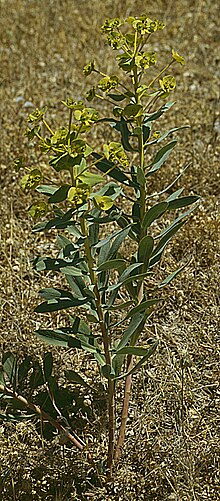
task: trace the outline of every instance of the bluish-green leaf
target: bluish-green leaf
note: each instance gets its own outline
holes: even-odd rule
[[[3,354],[3,358],[2,363],[3,367],[3,371],[7,376],[9,380],[13,385],[16,383],[17,369],[17,363],[16,359],[12,353],[11,352],[7,352]]]
[[[144,301],[130,310],[128,313],[125,319],[133,317],[133,315],[134,315],[140,312],[144,312],[150,308],[152,306],[160,301],[162,301],[162,298],[154,298],[156,299],[152,299],[145,301]]]
[[[112,162],[106,159],[105,159],[98,161],[96,164],[96,166],[101,172],[106,173],[108,172],[108,175],[114,179],[127,186],[136,186],[129,178],[129,177],[125,175],[121,169]],[[103,157],[100,154],[93,152],[92,155],[97,161]]]
[[[125,330],[120,341],[119,342],[116,351],[118,351],[125,347],[129,342],[132,336],[140,327],[143,328],[143,324],[145,317],[145,312],[140,312],[142,313],[138,313],[132,317],[128,327]]]
[[[119,269],[127,262],[123,259],[115,259],[111,260],[108,260],[97,267],[97,272],[109,270],[115,269]]]
[[[160,168],[165,162],[174,148],[177,142],[177,140],[173,140],[158,151],[152,163],[149,165],[145,167],[145,170],[149,168],[151,169],[147,171],[146,176],[146,177],[150,176]]]
[[[162,106],[159,110],[151,114],[147,113],[145,114],[144,123],[151,122],[158,119],[158,118],[172,107],[175,103],[173,102],[168,102]]]
[[[164,287],[170,283],[189,263],[191,258],[190,258],[180,267],[176,270],[167,276],[166,279],[163,280],[158,287],[158,289],[160,289]]]
[[[153,354],[155,352],[158,345],[158,341],[156,341],[149,349],[146,354],[141,359],[131,370],[117,377],[113,378],[114,379],[121,379],[128,376],[129,375],[131,375],[137,372],[146,362]]]
[[[149,262],[149,266],[151,267],[157,263],[159,261],[166,246],[170,240],[182,226],[184,223],[185,225],[185,221],[184,221],[177,224],[168,231],[164,237],[160,240],[158,244],[154,250],[153,254]]]
[[[45,195],[47,195],[52,196],[57,190],[57,186],[47,185],[40,185],[36,187],[36,191]]]

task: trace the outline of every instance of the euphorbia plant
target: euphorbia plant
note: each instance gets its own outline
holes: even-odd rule
[[[183,188],[170,190],[179,178],[180,174],[158,193],[149,193],[148,179],[158,172],[175,148],[177,141],[173,136],[182,126],[161,132],[156,125],[161,116],[175,104],[166,100],[175,87],[176,81],[170,69],[177,63],[184,64],[184,58],[174,50],[164,67],[157,63],[157,53],[148,47],[149,39],[165,25],[144,15],[123,20],[116,18],[106,20],[101,29],[106,36],[107,42],[117,53],[116,58],[119,68],[117,75],[107,75],[92,62],[85,66],[83,72],[85,76],[94,74],[95,84],[86,94],[87,103],[70,98],[62,103],[69,111],[68,123],[53,132],[45,117],[46,110],[37,110],[29,115],[26,136],[39,140],[41,151],[49,156],[49,165],[53,172],[52,181],[39,167],[28,171],[20,183],[26,189],[33,188],[48,199],[37,200],[28,211],[34,217],[43,217],[43,222],[38,222],[32,230],[47,232],[54,228],[60,232],[57,238],[60,249],[57,258],[40,256],[33,262],[37,271],[50,270],[63,274],[68,284],[68,288],[45,288],[39,292],[44,301],[36,307],[35,312],[42,313],[71,309],[70,325],[52,330],[42,328],[36,331],[40,339],[52,344],[84,350],[97,361],[101,376],[107,380],[108,417],[108,446],[107,467],[110,475],[112,470],[113,458],[119,458],[124,441],[132,374],[138,371],[156,350],[157,341],[141,347],[139,342],[146,321],[155,305],[162,302],[160,291],[187,265],[186,261],[162,281],[158,282],[155,268],[160,262],[166,247],[170,240],[185,223],[187,216],[194,210],[195,205],[177,215],[175,211],[189,206],[197,201],[197,196],[181,196]],[[117,440],[115,436],[115,387],[118,380],[124,381],[125,388],[121,424]],[[109,141],[95,146],[91,144],[92,130],[102,125],[106,128]],[[110,108],[109,116],[104,116],[88,103],[96,100],[102,100]],[[171,222],[163,224],[163,216],[174,214]],[[127,200],[126,210],[120,201]],[[121,335],[117,334],[119,323]],[[57,178],[54,183],[54,170]]]

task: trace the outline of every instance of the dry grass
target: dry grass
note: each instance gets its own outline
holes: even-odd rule
[[[18,185],[19,176],[11,168],[13,159],[23,153],[33,167],[42,159],[34,148],[28,150],[23,135],[27,111],[22,103],[31,100],[37,107],[47,103],[52,121],[61,123],[62,115],[58,102],[68,96],[81,97],[85,85],[81,80],[81,69],[86,62],[95,56],[99,65],[106,61],[107,72],[113,64],[111,52],[107,57],[98,28],[105,18],[119,15],[140,14],[144,11],[165,21],[167,28],[157,39],[164,54],[173,47],[186,56],[187,64],[179,73],[179,85],[176,94],[177,105],[169,118],[173,124],[190,123],[190,132],[183,132],[176,158],[158,178],[158,184],[162,186],[177,168],[190,159],[193,164],[183,178],[187,192],[201,193],[203,199],[200,209],[169,250],[160,270],[170,270],[183,255],[193,253],[193,262],[170,287],[166,304],[147,326],[145,336],[149,337],[156,333],[160,340],[160,347],[148,366],[134,380],[126,447],[122,460],[116,467],[114,483],[103,487],[87,460],[87,452],[82,455],[67,446],[63,458],[61,446],[46,441],[43,447],[35,427],[30,423],[9,424],[1,423],[0,456],[3,472],[10,468],[10,473],[4,484],[3,501],[60,500],[109,500],[184,501],[217,500],[218,418],[217,407],[219,400],[217,335],[218,312],[217,308],[218,252],[217,198],[219,190],[219,135],[220,131],[219,100],[219,32],[218,28],[219,8],[217,1],[205,0],[175,2],[171,0],[142,2],[138,0],[92,2],[71,0],[25,0],[0,0],[0,45],[1,161],[0,167],[1,195],[1,325],[0,338],[2,350],[10,350],[20,358],[28,352],[39,358],[45,350],[44,345],[36,341],[33,332],[40,317],[32,313],[36,303],[37,291],[46,280],[31,270],[30,259],[39,252],[50,251],[46,237],[30,234],[31,223],[25,213],[30,202]],[[105,456],[105,427],[95,411],[93,422],[84,416],[85,436],[97,465]],[[67,365],[67,357],[64,350],[53,349],[57,374]],[[93,377],[86,357],[84,370],[89,382]],[[82,360],[73,358],[73,368]],[[20,96],[24,96],[24,101],[15,101]],[[51,248],[55,244],[51,236]]]

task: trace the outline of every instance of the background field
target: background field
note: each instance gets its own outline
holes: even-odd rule
[[[181,182],[188,194],[200,194],[202,198],[200,208],[169,248],[161,267],[161,272],[172,271],[179,259],[190,253],[193,257],[192,264],[169,286],[168,301],[157,316],[152,317],[145,331],[146,339],[155,335],[161,340],[157,354],[134,380],[126,447],[122,458],[115,471],[115,482],[104,487],[87,459],[87,452],[80,454],[68,445],[64,451],[58,443],[46,441],[43,445],[33,423],[0,423],[0,462],[3,473],[10,468],[9,475],[4,483],[3,501],[60,500],[109,500],[184,501],[217,500],[218,467],[218,416],[217,407],[219,402],[217,332],[217,285],[219,277],[219,263],[217,205],[219,190],[219,139],[220,129],[219,96],[220,62],[218,21],[220,13],[218,2],[209,0],[155,1],[125,0],[121,1],[31,0],[0,0],[0,118],[1,250],[0,257],[1,313],[0,342],[2,351],[9,350],[21,358],[25,354],[30,353],[40,360],[46,347],[37,341],[33,333],[37,325],[45,321],[32,312],[37,303],[37,291],[54,277],[44,277],[32,271],[30,261],[36,254],[55,251],[55,240],[52,235],[50,245],[44,236],[31,234],[31,222],[27,215],[27,208],[33,200],[32,195],[25,195],[19,185],[20,174],[14,172],[12,165],[15,158],[23,154],[30,166],[38,166],[43,160],[37,149],[28,147],[23,135],[28,111],[25,102],[30,101],[39,107],[47,104],[52,123],[63,124],[66,119],[59,102],[67,97],[81,98],[88,84],[82,77],[82,67],[95,56],[98,66],[110,73],[114,65],[113,55],[105,45],[98,28],[107,17],[137,15],[144,12],[165,22],[167,28],[153,38],[164,59],[172,47],[186,57],[186,66],[175,69],[178,85],[175,94],[176,105],[168,118],[170,125],[190,124],[191,128],[182,132],[175,158],[164,167],[151,189],[163,186],[186,162],[191,161],[191,165]],[[105,421],[96,408],[91,416],[85,412],[74,425],[88,442],[97,466],[105,456]],[[75,368],[83,363],[83,372],[89,384],[96,377],[95,366],[91,372],[88,359],[58,348],[53,350],[56,363],[55,370],[61,379],[64,367]],[[120,387],[117,404],[120,409]]]

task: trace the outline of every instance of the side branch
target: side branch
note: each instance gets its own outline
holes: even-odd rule
[[[29,401],[22,396],[11,390],[2,385],[0,385],[0,392],[7,396],[14,398],[16,401],[23,405],[27,408],[31,409],[34,413],[38,414],[43,420],[47,421],[60,432],[64,433],[67,439],[71,441],[81,452],[86,444],[78,437],[73,436],[73,434],[68,431],[63,425],[49,415],[38,406]]]

